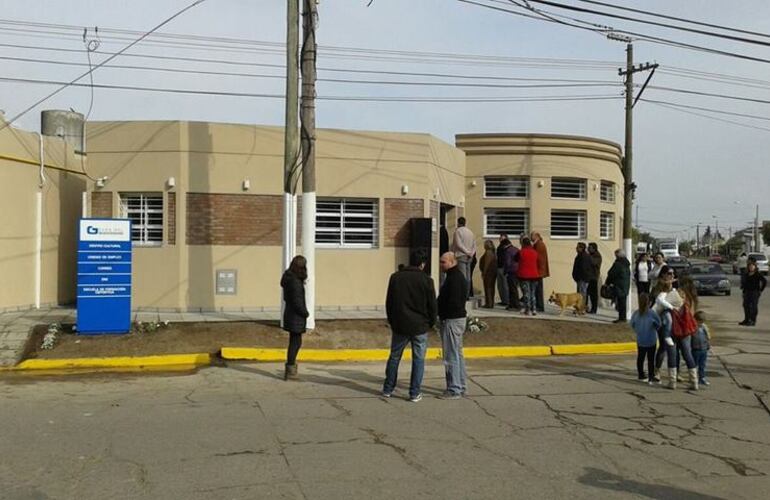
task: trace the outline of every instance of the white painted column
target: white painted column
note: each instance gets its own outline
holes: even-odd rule
[[[307,263],[308,277],[306,284],[306,303],[309,314],[307,321],[307,328],[311,330],[315,328],[315,250],[316,210],[316,192],[303,192],[302,197],[302,226],[301,231],[303,255],[306,259]]]
[[[34,301],[36,309],[40,309],[41,303],[42,275],[42,230],[43,208],[43,194],[41,189],[36,194],[36,213],[35,236],[35,263],[34,270],[35,276],[34,278],[35,282]]]
[[[85,191],[82,193],[81,208],[81,217],[83,218],[87,218],[88,216],[88,193],[89,192]]]
[[[633,263],[634,261],[632,247],[632,239],[623,239],[623,250],[627,258],[631,264],[631,281],[633,281]],[[632,288],[630,286],[629,291],[627,298],[627,313],[626,313],[628,320],[633,312],[634,303],[632,299],[634,299],[636,294],[632,293]]]

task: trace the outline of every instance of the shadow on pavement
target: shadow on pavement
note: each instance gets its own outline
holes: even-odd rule
[[[588,467],[583,475],[577,479],[579,483],[608,490],[632,493],[650,498],[659,499],[694,500],[726,500],[723,498],[704,494],[666,485],[656,484],[647,484],[632,480],[626,479],[620,476],[598,469]]]

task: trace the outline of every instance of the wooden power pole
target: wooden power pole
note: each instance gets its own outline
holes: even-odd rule
[[[302,20],[303,32],[303,40],[301,58],[302,85],[300,111],[301,133],[301,146],[303,159],[302,178],[302,226],[301,233],[303,254],[307,261],[308,276],[306,286],[306,299],[309,316],[307,320],[307,329],[313,329],[315,325],[315,252],[316,198],[315,146],[316,142],[315,111],[316,87],[316,58],[317,54],[316,33],[318,14],[316,0],[303,0]]]
[[[286,64],[285,138],[284,156],[283,211],[282,238],[283,247],[282,262],[283,270],[287,269],[296,252],[296,208],[295,179],[298,174],[299,132],[298,126],[299,94],[299,0],[287,0],[287,39]]]

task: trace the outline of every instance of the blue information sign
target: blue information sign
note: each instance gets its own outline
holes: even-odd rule
[[[130,329],[131,319],[131,289],[132,265],[131,221],[125,219],[81,219],[79,226],[78,259],[77,268],[77,329],[79,334],[127,333]]]

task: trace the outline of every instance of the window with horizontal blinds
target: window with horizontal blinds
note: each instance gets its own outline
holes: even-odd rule
[[[601,202],[615,203],[615,183],[608,181],[601,181],[600,198]]]
[[[337,198],[318,198],[316,204],[316,245],[324,247],[351,248],[376,248],[378,243],[378,201],[369,199]]]
[[[586,237],[586,211],[562,210],[551,210],[551,238],[558,239],[581,239]]]
[[[486,208],[484,211],[484,233],[485,237],[497,237],[501,234],[507,234],[510,238],[515,238],[522,234],[528,234],[529,228],[529,209],[521,209]]]
[[[525,199],[529,197],[529,176],[484,176],[484,198],[523,198]]]
[[[600,238],[602,239],[609,240],[614,238],[615,230],[615,220],[614,213],[610,212],[600,212]]]
[[[575,199],[586,200],[586,179],[566,178],[552,178],[551,183],[551,198],[568,199]]]
[[[163,241],[163,193],[120,193],[121,217],[131,220],[131,239],[134,244],[140,246],[161,246]]]

